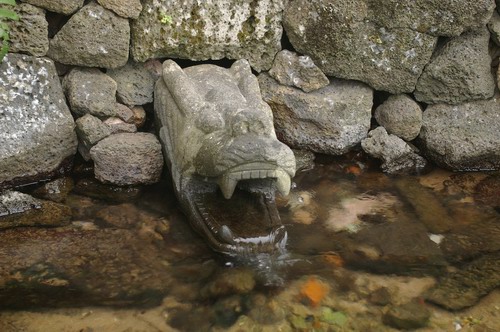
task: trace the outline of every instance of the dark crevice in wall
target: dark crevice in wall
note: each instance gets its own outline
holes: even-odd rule
[[[46,13],[46,19],[48,23],[48,37],[51,39],[56,35],[67,22],[71,16],[66,16],[62,14],[61,14],[48,11]]]

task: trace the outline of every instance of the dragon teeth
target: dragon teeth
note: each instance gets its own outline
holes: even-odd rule
[[[276,172],[277,184],[277,188],[279,192],[280,192],[283,197],[288,196],[291,186],[291,179],[289,175],[284,171],[282,170],[277,170]]]
[[[226,199],[230,199],[232,196],[235,190],[238,180],[234,179],[231,175],[232,174],[225,174],[222,178],[219,184],[219,186],[223,194],[223,195]]]

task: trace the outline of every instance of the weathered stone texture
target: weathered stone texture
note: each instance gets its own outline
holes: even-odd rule
[[[279,139],[293,148],[304,149],[320,153],[339,155],[344,153],[357,144],[367,135],[370,125],[373,92],[371,88],[359,82],[348,81],[333,79],[327,87],[308,93],[295,88],[280,85],[268,75],[264,73],[258,76],[264,101],[270,105],[273,111],[276,133]]]
[[[431,105],[424,111],[422,128],[419,137],[422,141],[427,156],[439,165],[454,170],[500,169],[500,95],[496,95],[495,98],[465,103],[456,106],[444,104]]]
[[[309,56],[300,56],[293,52],[286,50],[281,50],[276,56],[272,67],[269,72],[269,75],[276,79],[280,84],[288,86],[294,86],[299,88],[306,92],[310,92],[324,87],[329,84],[329,80],[319,68],[317,67]]]
[[[126,64],[129,55],[130,33],[130,28],[128,20],[119,16],[95,3],[90,3],[74,14],[50,42],[48,56],[55,60],[64,64],[91,67],[118,68]]]
[[[66,104],[65,99],[53,62],[47,59],[17,54],[8,54],[4,59],[0,67],[0,188],[4,182],[14,183],[20,183],[47,176],[59,169],[63,161],[75,154],[77,143],[73,119]]]
[[[142,9],[141,0],[97,0],[98,3],[105,8],[111,10],[121,17],[128,18],[137,19],[139,16]]]
[[[142,105],[153,102],[153,93],[155,80],[153,74],[148,70],[144,64],[132,63],[128,63],[128,64],[120,68],[107,71],[107,74],[117,82],[117,95],[118,101],[129,106]]]
[[[410,173],[414,173],[424,168],[427,164],[426,160],[417,154],[413,148],[410,145],[400,138],[394,135],[389,135],[383,127],[378,127],[368,133],[368,137],[361,142],[361,146],[366,153],[375,158],[383,160],[381,167],[383,171],[391,174]]]
[[[111,134],[110,128],[99,119],[87,113],[86,115],[76,120],[76,131],[80,141],[84,146],[88,150],[100,141]]]
[[[107,117],[116,115],[116,99],[117,83],[111,78],[97,69],[93,68],[75,68],[63,79],[63,87],[70,105],[71,111],[78,116],[82,116],[86,114],[91,114],[100,117]]]
[[[381,26],[373,15],[371,6],[373,2],[362,0],[299,0],[290,2],[284,13],[284,26],[291,43],[298,52],[311,56],[314,62],[326,75],[340,78],[360,80],[376,89],[396,93],[412,92],[421,73],[431,56],[437,41],[437,37],[422,33],[411,27],[387,27]]]
[[[403,95],[391,95],[384,103],[377,107],[374,116],[378,123],[386,129],[389,134],[393,134],[407,141],[411,141],[417,137],[420,131],[422,124],[422,110],[419,104],[407,95],[401,94]]]
[[[97,179],[103,182],[112,183],[118,185],[150,184],[159,181],[161,174],[163,163],[160,141],[152,134],[146,133],[118,133],[110,136],[102,140],[90,150],[91,157],[94,162],[95,166],[94,172]]]
[[[83,6],[84,0],[21,0],[22,2],[26,2],[36,6],[50,11],[67,15],[71,14]]]
[[[462,102],[490,98],[494,95],[495,84],[491,69],[491,59],[488,50],[490,35],[487,29],[484,27],[479,30],[465,33],[460,36],[453,38],[434,54],[433,59],[426,67],[418,81],[415,92],[416,99],[429,104],[441,103],[458,104]]]
[[[20,18],[19,21],[9,21],[10,31],[10,43],[9,51],[14,53],[19,52],[25,53],[36,56],[44,56],[47,52],[49,47],[48,32],[48,23],[46,19],[44,10],[28,4],[20,4],[13,8]]]
[[[221,59],[225,57],[231,59],[247,59],[255,70],[259,71],[269,69],[275,55],[281,48],[280,42],[282,34],[281,20],[284,4],[284,0],[242,1],[225,0],[215,1],[191,1],[145,0],[143,4],[143,10],[138,20],[132,22],[132,55],[135,60],[141,62],[151,58],[168,57],[196,60]]]

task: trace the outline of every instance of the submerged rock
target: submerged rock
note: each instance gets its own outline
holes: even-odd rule
[[[96,180],[92,179],[82,179],[77,182],[74,189],[74,192],[81,195],[105,201],[116,202],[129,202],[134,201],[138,199],[142,193],[142,188],[130,186],[126,187],[122,187],[114,185],[108,184],[104,184]]]
[[[25,226],[59,226],[68,224],[71,218],[71,209],[67,206],[49,201],[41,200],[33,197],[29,195],[14,191],[7,191],[0,195],[0,229]]]
[[[426,298],[430,302],[437,304],[451,310],[460,310],[472,306],[478,302],[480,298],[486,295],[491,291],[500,286],[500,252],[485,255],[473,261],[458,271],[442,278],[436,287],[430,290]]]
[[[48,23],[46,19],[44,10],[29,4],[20,4],[13,8],[20,18],[19,21],[11,21],[9,24],[10,28],[9,37],[9,52],[18,53],[25,53],[36,56],[44,56],[47,52],[49,48],[48,31]]]
[[[416,149],[400,138],[394,135],[388,134],[384,127],[377,127],[377,128],[369,132],[367,137],[361,141],[361,145],[364,151],[371,156],[382,160],[383,162],[381,166],[382,170],[390,174],[415,173],[426,167],[427,162],[424,158],[417,154]]]
[[[500,168],[500,123],[500,119],[498,115],[500,108],[500,94],[491,99],[469,102],[458,105],[435,104],[427,107],[423,115],[423,123],[419,138],[423,144],[423,150],[427,157],[442,167],[454,170],[488,170]]]
[[[152,184],[159,181],[163,165],[163,158],[160,144],[157,138],[153,134],[145,133],[118,133],[110,136],[102,140],[90,150],[91,157],[95,164],[95,177],[102,182],[120,185]]]
[[[275,55],[281,48],[280,40],[282,35],[281,18],[285,0],[246,1],[238,2],[227,0],[221,0],[214,2],[190,2],[146,0],[143,4],[143,10],[139,18],[132,23],[132,40],[131,53],[135,61],[143,62],[148,59],[165,57],[182,58],[193,60],[221,59],[225,57],[231,59],[247,59],[253,68],[258,71],[265,70],[270,68]]]
[[[94,67],[115,68],[123,66],[127,63],[129,52],[130,29],[128,20],[118,16],[111,11],[104,8],[93,2],[85,6],[72,16],[69,20],[54,37],[50,42],[48,56],[56,61],[64,64],[89,67]]]
[[[134,230],[114,229],[87,230],[70,227],[52,229],[30,228],[3,231],[0,246],[0,260],[2,264],[0,271],[0,307],[5,308],[19,308],[60,306],[71,307],[98,305],[126,306],[131,305],[158,305],[167,291],[172,287],[171,282],[172,278],[167,260],[166,248],[162,241],[146,241]]]
[[[463,102],[489,98],[493,96],[495,88],[495,84],[491,69],[491,58],[489,54],[489,44],[490,34],[484,26],[481,30],[465,33],[448,41],[444,46],[435,52],[431,61],[425,68],[418,81],[415,92],[415,98],[420,101],[429,104],[443,103],[456,104]]]
[[[231,269],[225,269],[220,273],[213,276],[211,280],[207,282],[206,286],[201,291],[201,297],[210,297],[217,298],[219,297],[237,294],[246,294],[250,292],[254,289],[256,283],[254,273],[251,269],[245,268],[235,268]]]
[[[281,85],[292,86],[302,89],[305,92],[310,92],[324,87],[329,84],[329,80],[313,62],[309,56],[300,56],[288,50],[281,50],[275,57],[272,68],[269,71],[269,75],[278,81]]]
[[[278,138],[293,148],[309,150],[314,152],[337,155],[347,152],[365,138],[370,126],[373,90],[363,83],[333,79],[327,87],[307,93],[295,88],[281,85],[266,73],[259,75],[259,82],[264,101],[268,103],[273,111],[275,128]]]
[[[408,330],[412,330],[422,328],[428,325],[431,315],[430,309],[426,308],[424,304],[420,304],[413,302],[411,302],[406,304],[398,306],[391,306],[387,312],[383,316],[383,320],[386,325],[399,329]]]
[[[74,131],[74,121],[65,102],[65,98],[60,85],[53,62],[48,59],[15,54],[7,54],[0,66],[0,102],[2,106],[0,110],[0,188],[17,184],[27,183],[49,178],[65,168],[76,151],[77,143],[76,135]]]
[[[40,187],[33,191],[34,196],[49,200],[56,202],[63,202],[74,187],[74,182],[72,178],[68,177],[63,177],[44,184]]]

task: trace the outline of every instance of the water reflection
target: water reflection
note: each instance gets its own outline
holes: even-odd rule
[[[500,299],[500,294],[491,291],[500,286],[500,262],[499,173],[450,173],[438,169],[421,176],[387,177],[362,158],[341,158],[321,159],[313,170],[298,174],[290,197],[277,199],[281,219],[287,230],[286,246],[272,254],[245,255],[230,257],[214,254],[191,229],[179,209],[168,182],[142,190],[107,191],[94,183],[81,183],[77,178],[75,189],[63,202],[72,208],[73,218],[71,225],[54,228],[19,228],[4,230],[0,233],[0,305],[5,309],[101,306],[124,307],[147,307],[148,322],[160,330],[223,330],[235,327],[304,330],[390,330],[382,318],[393,308],[420,312],[423,306],[403,307],[408,303],[428,301],[425,310],[432,309],[431,319],[423,325],[429,330],[451,330],[456,315],[439,309],[465,310],[472,315],[479,312],[485,317],[499,317],[500,311],[482,304]],[[36,330],[24,317],[40,321],[45,316],[3,312],[0,316],[0,331],[12,331],[2,321],[21,328]],[[498,323],[481,321],[485,328],[500,330]],[[113,309],[103,309],[112,317],[118,313]]]

